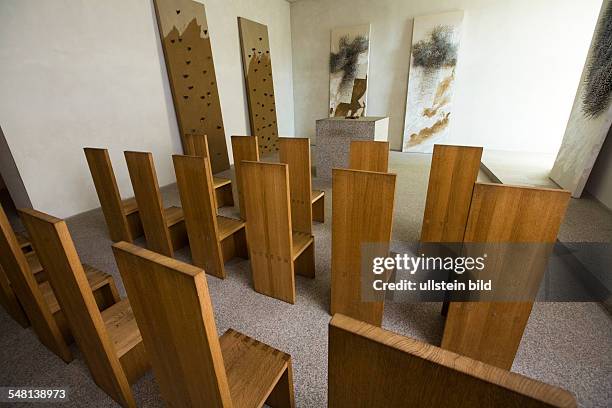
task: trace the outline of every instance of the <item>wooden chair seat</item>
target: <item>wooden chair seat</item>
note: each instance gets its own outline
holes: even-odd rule
[[[168,208],[164,209],[166,218],[167,226],[169,228],[178,223],[184,220],[184,216],[182,207],[173,206]]]
[[[299,257],[302,253],[314,240],[313,236],[302,232],[292,231],[292,238],[293,242],[292,249],[292,254],[293,260]]]
[[[222,178],[216,177],[213,176],[213,185],[214,189],[215,189],[231,184],[231,179]]]
[[[119,359],[135,347],[142,343],[142,337],[138,328],[130,303],[128,299],[124,299],[105,310],[101,314],[109,337]]]
[[[219,338],[224,365],[226,371],[233,407],[259,407],[264,404],[280,377],[287,368],[290,356],[283,352],[249,337],[230,328]]]
[[[127,216],[134,213],[138,212],[138,206],[135,198],[133,197],[122,200],[122,207],[125,214]]]
[[[241,220],[226,217],[217,215],[218,231],[218,236],[220,241],[224,240],[224,239],[233,234],[245,226],[245,222]]]
[[[311,199],[311,203],[315,203],[318,200],[324,197],[324,191],[320,190],[312,190]]]
[[[32,251],[32,245],[28,237],[25,235],[21,233],[15,233],[15,234],[17,238],[18,244],[20,247],[24,252],[24,253],[28,253]]]
[[[90,287],[93,293],[107,285],[114,284],[112,276],[89,265],[83,263],[83,267]],[[60,311],[60,306],[49,282],[46,281],[39,284],[39,287],[45,301],[48,306],[51,313],[54,314]]]

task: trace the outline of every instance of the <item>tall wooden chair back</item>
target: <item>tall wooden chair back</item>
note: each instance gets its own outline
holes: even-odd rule
[[[383,300],[365,302],[361,298],[363,257],[387,256],[391,237],[396,174],[343,169],[332,169],[333,200],[332,205],[333,220],[332,225],[331,314],[340,313],[377,325],[381,325],[384,306]],[[367,254],[362,254],[363,243],[373,245]]]
[[[236,185],[238,192],[240,211],[241,218],[246,221],[246,215],[243,190],[242,185],[242,161],[259,161],[259,150],[257,137],[253,136],[232,136],[231,139],[234,162],[234,166],[236,179]]]
[[[203,157],[208,159],[210,165],[210,157],[208,145],[208,140],[206,135],[200,134],[186,134],[184,140],[185,141],[186,155]],[[211,166],[209,166],[210,179],[212,183],[213,195],[213,199],[214,209],[219,208],[217,200],[217,193],[214,187],[214,180]]]
[[[189,239],[193,264],[202,268],[209,274],[220,277],[225,277],[222,250],[218,238],[219,232],[216,209],[213,201],[214,191],[210,165],[208,158],[197,156],[188,156],[174,155],[173,159],[179,192],[184,213],[186,226]]]
[[[254,287],[256,291],[291,303],[295,302],[295,282],[292,249],[293,244],[291,215],[290,211],[289,180],[288,168],[287,164],[242,161],[242,175],[246,213],[247,217],[246,228]]]
[[[66,224],[63,220],[51,216],[34,210],[22,210],[21,215],[38,254],[47,272],[57,298],[60,303],[73,335],[96,383],[117,402],[126,407],[136,407],[127,378],[108,335],[105,325]]]
[[[529,243],[530,247],[520,247],[521,254],[528,254],[529,259],[522,259],[513,248],[502,248],[487,254],[484,274],[495,277],[494,284],[498,290],[504,290],[505,296],[515,299],[526,300],[518,302],[506,301],[451,302],[443,335],[442,347],[501,368],[510,369],[517,351],[532,308],[529,293],[535,296],[545,270],[548,253],[555,241],[569,201],[570,195],[569,191],[477,183],[474,187],[463,243],[501,243],[505,245],[515,243]],[[464,250],[465,255],[479,256],[483,250],[467,246]]]
[[[360,170],[388,173],[389,147],[389,142],[383,141],[357,140],[352,140],[350,146],[350,151],[349,168],[355,170]]]
[[[329,408],[358,407],[385,408],[398,407],[473,407],[478,406],[513,407],[576,407],[576,399],[567,391],[454,353],[410,338],[399,335],[343,315],[338,314],[333,317],[329,325],[329,341],[328,404]]]
[[[148,353],[150,357],[154,373],[164,398],[170,406],[232,407],[232,402],[205,275],[201,269],[130,244],[124,242],[113,245],[113,250]]]
[[[127,217],[123,210],[123,205],[110,158],[107,150],[98,148],[84,148],[84,150],[93,181],[109,231],[110,238],[114,241],[125,241],[132,242],[134,238],[130,230]]]
[[[164,208],[157,178],[152,154],[148,152],[139,152],[128,151],[124,152],[133,188],[138,205],[148,248],[156,252],[172,257],[174,252],[169,230],[168,230]]]
[[[21,304],[29,320],[34,331],[42,343],[66,362],[72,361],[72,355],[52,314],[29,267],[25,256],[20,247],[14,232],[2,207],[0,207],[0,264]]]
[[[312,201],[311,163],[310,140],[307,138],[295,138],[279,137],[279,154],[280,162],[288,164],[291,206],[291,218],[293,230],[310,234],[312,233]]]

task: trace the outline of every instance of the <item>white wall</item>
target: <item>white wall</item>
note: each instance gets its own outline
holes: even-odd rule
[[[153,151],[160,185],[172,183],[175,179],[170,155],[180,151],[180,141],[151,0],[3,0],[0,5],[0,124],[34,207],[62,218],[99,206],[82,149],[85,145],[109,148],[122,196],[132,195],[132,190],[123,155],[124,150]],[[269,25],[278,115],[279,132],[293,134],[293,106],[289,4],[282,0],[205,0],[227,138],[233,134],[248,134],[248,121],[236,18],[241,15]]]
[[[449,143],[478,145],[493,149],[556,153],[561,142],[602,0],[415,0],[411,1],[395,0],[299,0],[291,5],[295,115],[296,135],[314,137],[316,119],[326,117],[328,106],[330,32],[332,28],[367,23],[371,24],[367,111],[370,116],[390,116],[390,140],[392,148],[400,150],[403,130],[413,17],[453,10],[465,10],[465,16],[458,65]]]

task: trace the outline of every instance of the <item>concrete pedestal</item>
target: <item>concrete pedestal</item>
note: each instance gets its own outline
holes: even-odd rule
[[[350,142],[353,140],[364,140],[387,141],[388,137],[388,129],[389,117],[361,117],[357,119],[335,118],[330,118],[320,119],[316,121],[316,149],[315,154],[316,172],[317,178],[327,179],[331,179],[332,175],[332,168],[347,168],[349,163],[349,154]]]

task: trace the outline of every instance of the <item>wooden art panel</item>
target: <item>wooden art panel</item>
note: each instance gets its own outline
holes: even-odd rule
[[[479,406],[502,407],[575,407],[576,401],[573,395],[566,390],[462,356],[446,350],[371,325],[343,315],[335,315],[329,325],[329,343],[328,404],[329,408],[360,407],[377,408],[400,407],[475,407]]]
[[[273,82],[272,68],[267,26],[244,18],[239,17],[238,21],[242,53],[242,57],[247,93],[251,131],[251,135],[257,136],[259,143],[259,150],[260,154],[278,151],[278,135]]]
[[[531,243],[530,247],[521,247],[521,255],[518,259],[511,248],[498,250],[488,256],[484,273],[494,278],[496,287],[507,292],[514,291],[516,297],[537,292],[546,264],[546,255],[539,252],[547,248],[537,243],[554,244],[571,195],[569,191],[477,183],[474,188],[464,239],[465,243]],[[510,302],[450,302],[442,343],[443,348],[507,370],[511,368],[532,308],[532,301]],[[482,253],[474,254],[467,252],[466,256],[482,256]],[[523,262],[526,254],[529,265]],[[535,254],[529,253],[532,247]]]
[[[186,153],[185,136],[189,134],[206,134],[208,138],[212,171],[216,173],[230,168],[220,102],[211,47],[210,35],[207,24],[204,5],[193,0],[154,0],[167,69],[184,150]]]

